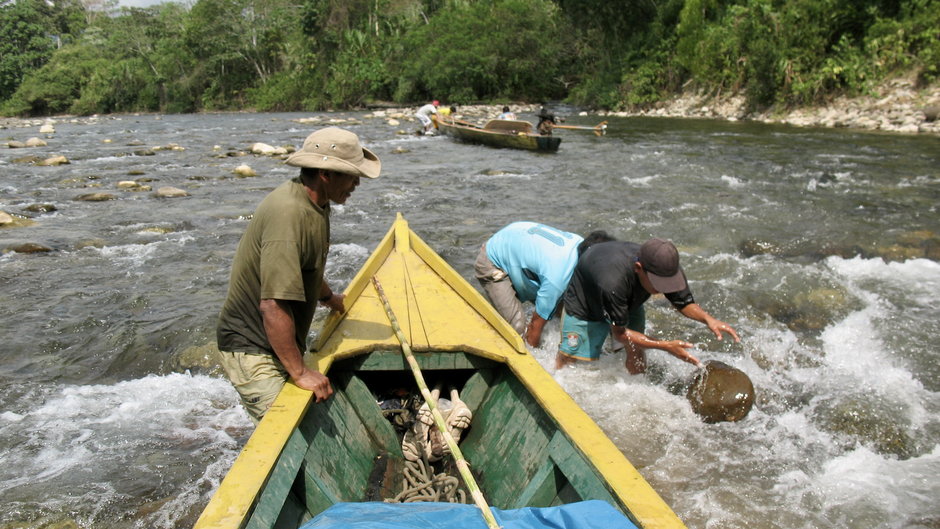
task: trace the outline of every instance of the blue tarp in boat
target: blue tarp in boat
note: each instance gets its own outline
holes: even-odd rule
[[[337,503],[303,525],[301,529],[337,529],[358,528],[381,529],[487,529],[487,525],[478,507],[474,505],[429,502],[398,504],[375,502]],[[554,507],[538,508],[532,507],[508,510],[492,509],[496,521],[504,529],[637,529],[636,525],[608,503],[598,500],[589,500]]]

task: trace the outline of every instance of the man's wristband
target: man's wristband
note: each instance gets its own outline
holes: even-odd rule
[[[333,296],[334,294],[332,293],[328,295],[320,298],[317,300],[322,303],[328,302]]]

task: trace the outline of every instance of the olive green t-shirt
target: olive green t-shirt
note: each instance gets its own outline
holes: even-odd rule
[[[312,202],[299,178],[295,178],[280,185],[261,201],[240,241],[233,262],[228,294],[220,315],[217,330],[218,345],[221,350],[254,353],[274,353],[266,335],[259,306],[262,299],[274,299],[286,301],[294,320],[297,344],[301,351],[306,351],[306,339],[319,296],[329,245],[329,206],[322,208]]]

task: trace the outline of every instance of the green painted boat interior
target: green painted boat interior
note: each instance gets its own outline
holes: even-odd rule
[[[334,363],[328,372],[335,395],[325,403],[313,404],[285,446],[247,524],[248,529],[295,528],[336,502],[382,501],[401,492],[404,463],[400,435],[378,406],[377,397],[399,389],[419,393],[410,369],[400,351],[377,351]],[[472,423],[464,433],[459,445],[489,505],[503,509],[552,506],[588,499],[604,500],[630,515],[609,490],[599,474],[505,365],[465,352],[414,353],[428,386],[454,387],[473,414]],[[443,470],[457,477],[455,468]]]

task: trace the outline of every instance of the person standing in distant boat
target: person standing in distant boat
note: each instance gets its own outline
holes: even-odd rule
[[[498,115],[497,119],[502,120],[517,120],[516,114],[510,110],[509,106],[504,106],[501,113]]]
[[[542,105],[537,116],[539,120],[536,127],[540,135],[550,136],[556,123],[564,120],[558,117],[551,113]]]
[[[645,335],[645,316],[644,303],[654,294],[662,293],[678,311],[688,318],[703,323],[721,340],[723,333],[728,333],[737,342],[741,341],[735,330],[729,325],[714,318],[695,302],[679,262],[679,252],[671,241],[654,237],[641,245],[631,242],[615,241],[596,244],[581,254],[563,298],[564,308],[560,345],[556,360],[556,369],[580,361],[597,361],[608,333],[626,349],[625,368],[632,374],[644,373],[646,366],[646,349],[661,349],[682,360],[700,366],[700,361],[688,351],[694,345],[681,340],[657,340]]]
[[[317,403],[328,399],[333,392],[329,379],[318,371],[308,368],[303,361],[308,333],[317,303],[338,312],[345,312],[344,295],[335,293],[323,278],[330,239],[330,203],[344,204],[358,185],[361,177],[378,178],[381,168],[381,162],[372,152],[364,148],[354,133],[335,127],[328,127],[314,132],[307,137],[301,149],[288,157],[285,163],[300,168],[300,175],[283,183],[265,197],[255,211],[238,245],[233,262],[228,291],[217,325],[217,337],[222,366],[241,398],[242,404],[256,425],[264,416],[288,378],[301,388],[312,391]]]
[[[593,232],[585,239],[578,235],[533,222],[522,221],[512,223],[500,229],[482,245],[474,265],[475,275],[490,302],[511,326],[533,347],[539,346],[544,325],[554,314],[570,278],[579,254],[593,243],[612,239],[603,231]],[[531,319],[527,326],[523,302],[529,301],[535,305]]]
[[[431,115],[433,114],[437,114],[437,109],[440,104],[438,100],[435,100],[430,103],[424,105],[418,109],[415,115],[422,125],[422,133],[426,134],[432,130],[433,126]]]

